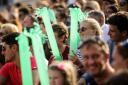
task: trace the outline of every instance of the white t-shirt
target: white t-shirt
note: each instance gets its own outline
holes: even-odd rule
[[[108,36],[109,29],[109,25],[108,24],[104,24],[102,27],[103,34],[101,35],[101,39],[106,42],[108,42],[108,41],[110,38],[109,34]]]

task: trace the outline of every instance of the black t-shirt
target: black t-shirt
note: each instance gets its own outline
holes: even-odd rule
[[[86,83],[86,85],[98,85],[95,81],[93,77],[93,75],[92,77],[89,73],[85,73],[82,77],[85,79]]]

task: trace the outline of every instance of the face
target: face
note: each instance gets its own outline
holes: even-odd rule
[[[98,76],[99,74],[103,72],[106,66],[107,61],[108,59],[107,55],[103,54],[101,51],[101,47],[97,46],[99,45],[94,44],[92,45],[88,47],[89,46],[84,46],[84,47],[80,49],[81,55],[82,55],[84,60],[83,64],[85,68],[87,71],[88,72],[92,75],[94,76]]]
[[[30,16],[26,16],[23,21],[23,26],[27,27],[31,27],[33,24],[33,22]]]
[[[78,31],[80,34],[81,39],[84,39],[91,36],[95,36],[96,35],[96,31],[94,30],[93,29],[90,25],[89,23],[82,23],[81,22],[80,27]]]
[[[108,34],[113,41],[116,42],[120,42],[122,37],[122,35],[119,31],[115,25],[109,25],[109,30]]]
[[[22,22],[24,19],[26,15],[22,12],[19,12],[19,20]]]
[[[2,55],[3,54],[5,58],[5,62],[9,62],[14,60],[15,55],[14,54],[13,48],[9,45],[5,43],[3,43],[2,51]]]
[[[120,54],[119,53],[116,47],[115,46],[113,53],[113,59],[112,66],[113,66],[115,70],[124,69],[126,68],[126,60],[122,58],[122,55]]]
[[[60,71],[56,70],[49,70],[49,73],[50,85],[63,85],[63,79],[64,81],[62,74],[61,75]]]
[[[58,33],[56,32],[54,32],[57,44],[60,46],[61,46],[65,43],[63,42],[64,40],[64,36],[58,37]]]

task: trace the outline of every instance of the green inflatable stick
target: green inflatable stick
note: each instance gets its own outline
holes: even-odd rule
[[[34,49],[33,48],[35,57],[36,58],[37,66],[39,74],[41,85],[49,85],[48,69],[48,68],[47,64],[48,65],[47,59],[46,61],[45,56],[42,43],[41,38],[39,35],[40,34],[38,34],[32,29],[30,32],[31,36],[30,34],[30,38],[32,39],[32,45]]]
[[[43,22],[45,26],[45,28],[47,32],[48,37],[52,51],[53,54],[56,60],[62,60],[62,58],[59,52],[59,51],[56,41],[52,28],[49,16],[49,14],[48,10],[45,6],[44,8],[40,8],[39,10],[39,7],[36,11],[36,14],[39,16],[43,16]]]
[[[32,41],[32,43],[34,54],[36,61],[39,74],[41,85],[49,85],[48,70],[48,65],[47,67],[48,63],[47,60],[46,60],[43,47],[41,38],[40,34],[42,33],[40,29],[40,26],[36,23],[35,22],[33,28],[30,28],[30,33],[27,33],[26,36],[30,37]]]
[[[19,46],[20,60],[21,68],[22,80],[22,84],[25,85],[33,85],[32,75],[31,66],[30,59],[30,55],[29,48],[28,39],[24,34],[24,32],[23,32],[20,34],[21,35],[16,38],[18,41]]]
[[[76,53],[78,42],[77,43],[78,35],[77,31],[78,27],[78,21],[77,12],[77,8],[69,8],[70,12],[71,19],[70,32],[70,56],[74,56],[74,53]]]
[[[80,41],[80,37],[78,31],[77,33],[78,27],[78,23],[86,19],[86,17],[83,12],[82,12],[80,8],[69,8],[70,12],[71,20],[70,35],[70,55],[73,56],[74,56],[74,53],[76,53],[78,45]]]
[[[49,8],[48,9],[49,15],[50,21],[51,21],[55,24],[57,24],[56,16],[55,15],[54,10],[53,10]]]
[[[86,13],[83,13],[80,8],[77,8],[78,16],[77,14],[78,18],[78,22],[81,22],[87,19],[88,15],[87,11]]]

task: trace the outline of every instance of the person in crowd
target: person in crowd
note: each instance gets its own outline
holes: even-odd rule
[[[0,29],[0,33],[5,34],[3,35],[9,34],[14,32],[18,32],[18,30],[17,26],[11,23],[5,23],[7,24],[2,24]]]
[[[119,12],[117,13],[112,15],[108,18],[107,23],[109,24],[109,28],[110,28],[108,35],[109,33],[110,37],[115,43],[116,44],[120,42],[125,42],[126,39],[127,41],[128,35],[128,28],[127,30],[128,24],[128,19],[127,14],[124,13],[126,12]]]
[[[19,17],[18,15],[18,17],[22,27],[24,27],[23,24],[24,19],[27,15],[31,14],[30,8],[27,6],[22,6],[24,7],[20,7],[18,10]]]
[[[70,61],[62,61],[58,62],[60,61],[56,62],[58,61],[54,62],[49,66],[48,72],[49,74],[50,85],[77,85],[76,80],[77,80],[76,75],[76,71],[74,66],[72,62]]]
[[[52,26],[55,37],[59,50],[59,51],[62,56],[62,60],[68,60],[69,58],[69,47],[66,43],[66,41],[68,37],[68,32],[66,26],[62,23],[58,23],[60,24],[53,24]],[[55,57],[51,56],[49,62],[50,63],[55,59],[53,58]]]
[[[120,8],[120,10],[124,11],[128,11],[128,1],[126,0],[118,0]]]
[[[111,49],[113,46],[113,41],[111,40],[109,35],[108,34],[109,30],[109,26],[110,25],[106,24],[105,20],[106,21],[104,13],[101,11],[93,10],[88,13],[88,17],[90,17],[96,19],[100,24],[101,28],[103,32],[102,36],[101,34],[101,39],[106,42],[109,46],[110,50],[110,62],[112,62],[112,51],[111,50],[113,49]]]
[[[18,50],[18,42],[14,39],[20,34],[16,33],[12,33],[14,34],[9,34],[3,37],[2,42],[3,42],[2,51],[2,52],[5,57],[9,56],[13,56],[13,62],[7,63],[1,68],[0,73],[0,85],[9,85],[7,84],[12,85],[22,85],[21,77],[20,68],[20,62]]]
[[[80,35],[82,41],[83,40],[89,37],[95,37],[93,36],[101,37],[102,33],[102,32],[101,28],[99,24],[95,19],[91,18],[87,18],[87,19],[81,22],[80,25],[80,29],[79,27],[78,31]]]
[[[112,14],[107,20],[107,22],[109,26],[109,30],[108,35],[110,36],[111,42],[109,42],[110,48],[110,55],[112,56],[113,51],[115,44],[122,42],[125,42],[127,40],[128,36],[128,31],[127,26],[128,28],[128,23],[127,12],[119,12],[115,14]],[[111,63],[113,60],[113,58],[111,58]]]
[[[85,76],[83,76],[79,82],[79,85],[83,84],[81,83],[87,83],[83,85],[103,85],[103,84],[105,81],[107,79],[115,72],[111,65],[110,66],[109,59],[109,49],[107,44],[101,40],[96,38],[88,38],[90,39],[86,39],[79,47],[81,55],[82,56],[84,61],[83,62],[84,67],[87,73]]]
[[[92,18],[96,19],[99,23],[101,27],[105,24],[105,17],[104,13],[100,10],[92,10],[88,13],[88,17],[91,18]]]
[[[119,72],[118,72],[111,77],[106,81],[104,85],[128,85],[128,70],[123,70]]]
[[[35,21],[36,23],[37,21],[35,18],[32,14],[29,14],[25,16],[23,20],[23,24],[22,22],[23,27],[26,27],[29,32],[30,30],[30,28],[33,27]]]
[[[67,14],[68,14],[66,5],[64,4],[63,4],[57,3],[59,4],[55,4],[53,7],[54,12],[55,10],[55,14],[57,21],[58,22],[62,22],[66,24],[67,24],[67,20],[68,16]],[[53,23],[54,23],[54,22],[53,21]]]
[[[100,6],[98,2],[93,0],[90,0],[86,1],[83,8],[83,12],[88,12],[92,10],[101,10]]]
[[[2,54],[6,57],[10,56],[11,58],[12,59],[8,61],[11,61],[7,63],[0,69],[0,85],[7,85],[5,84],[10,85],[22,85],[21,73],[20,62],[20,57],[19,53],[18,40],[17,42],[16,37],[20,36],[19,35],[19,33],[15,32],[4,36],[2,39],[3,46],[2,47]],[[37,78],[36,72],[37,68],[36,70],[35,65],[34,63],[36,62],[32,62],[32,59],[31,62],[32,72],[34,76],[33,75],[33,79],[35,79],[36,76]],[[35,81],[36,81],[36,80],[32,80]],[[37,82],[32,82],[35,83]]]
[[[105,13],[105,17],[107,18],[106,14],[108,13],[105,11],[107,11],[107,7],[111,5],[116,5],[118,7],[119,6],[117,0],[102,0],[102,3],[101,8],[104,13]]]
[[[0,61],[1,67],[6,63],[4,62],[9,62],[9,61],[13,59],[9,56],[7,57],[4,57],[4,55],[2,55],[2,41],[1,40],[4,35],[10,34],[14,32],[18,32],[18,29],[16,25],[9,23],[4,23],[6,24],[2,24],[0,30]]]
[[[80,25],[80,26],[78,30],[81,40],[80,43],[86,39],[86,38],[91,37],[100,37],[102,34],[102,32],[101,28],[99,24],[95,19],[91,18],[87,18],[87,19],[81,22]],[[80,51],[78,50],[76,54],[77,54],[78,58],[81,62],[83,61],[82,58],[82,56],[80,56]]]
[[[97,20],[99,23],[103,32],[103,35],[102,33],[101,38],[106,42],[108,42],[110,38],[108,34],[109,30],[109,28],[108,24],[105,23],[105,19],[106,21],[104,13],[102,11],[94,10],[93,10],[89,12],[88,15],[89,18],[93,18]]]
[[[128,69],[128,40],[124,43],[120,43],[115,46],[113,53],[113,60],[112,65],[115,69],[117,71],[123,69]]]
[[[119,11],[119,7],[115,5],[110,5],[106,7],[106,20],[111,14],[116,13]]]
[[[102,31],[100,25],[99,24],[95,19],[91,18],[87,18],[87,19],[81,22],[80,25],[80,29],[79,27],[78,31],[80,35],[81,40],[80,43],[86,39],[86,38],[91,37],[95,37],[100,38],[101,34],[102,36]],[[80,69],[80,72],[83,73],[84,73],[83,65],[80,63],[83,63],[83,56],[82,58],[79,48],[76,53],[76,57],[75,57],[77,62],[79,62],[79,64],[77,64]],[[81,73],[80,76],[82,75]]]

